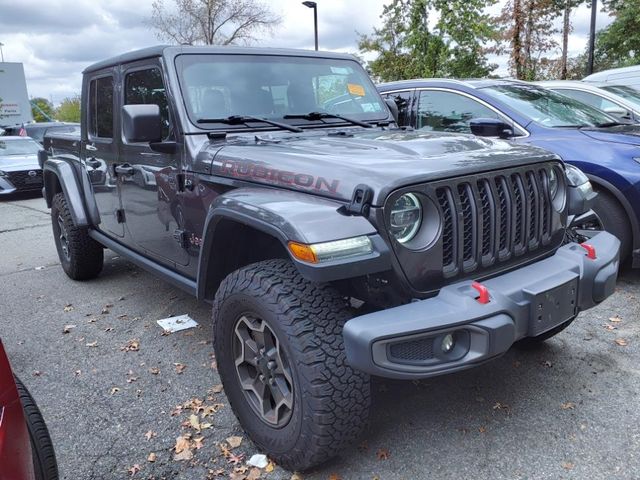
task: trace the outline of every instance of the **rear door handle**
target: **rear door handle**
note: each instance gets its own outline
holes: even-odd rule
[[[121,165],[115,164],[114,166],[114,170],[116,174],[117,175],[130,176],[134,175],[134,169],[130,164],[126,163],[124,164],[119,164]]]
[[[95,151],[99,150],[95,146],[91,144],[87,144],[85,148],[89,151]]]

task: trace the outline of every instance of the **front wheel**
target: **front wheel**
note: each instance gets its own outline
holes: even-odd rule
[[[620,260],[622,264],[628,258],[631,253],[632,247],[632,233],[629,218],[625,210],[618,200],[610,192],[600,189],[596,190],[598,194],[593,209],[602,221],[603,229],[616,236],[620,241]]]
[[[283,260],[269,260],[245,267],[229,275],[222,283],[213,304],[214,344],[219,372],[229,401],[242,426],[257,446],[283,467],[293,470],[306,470],[321,463],[335,455],[347,444],[359,435],[367,421],[370,403],[370,384],[368,375],[353,369],[347,364],[342,337],[343,325],[350,317],[347,302],[329,285],[316,285],[302,278],[290,262]]]

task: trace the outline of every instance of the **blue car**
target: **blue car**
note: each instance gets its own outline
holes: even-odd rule
[[[395,100],[400,125],[436,131],[463,132],[487,136],[495,136],[542,147],[559,155],[568,163],[576,166],[587,175],[598,195],[593,208],[605,229],[616,235],[621,241],[621,258],[625,260],[631,257],[633,267],[640,267],[640,125],[630,125],[590,106],[568,97],[528,83],[508,80],[472,80],[464,81],[439,79],[390,82],[379,85],[378,89],[385,98]]]

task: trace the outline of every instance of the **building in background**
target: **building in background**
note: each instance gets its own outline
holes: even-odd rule
[[[0,127],[6,126],[8,127],[25,124],[33,121],[31,107],[28,95],[23,63],[4,62],[0,62]]]

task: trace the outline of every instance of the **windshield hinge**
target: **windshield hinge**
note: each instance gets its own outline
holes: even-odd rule
[[[343,214],[350,215],[368,216],[371,201],[373,200],[373,189],[365,184],[359,184],[354,189],[350,203],[342,207],[341,208]]]
[[[226,140],[227,133],[225,132],[209,132],[208,131],[207,136],[209,140],[218,141],[222,141]]]

